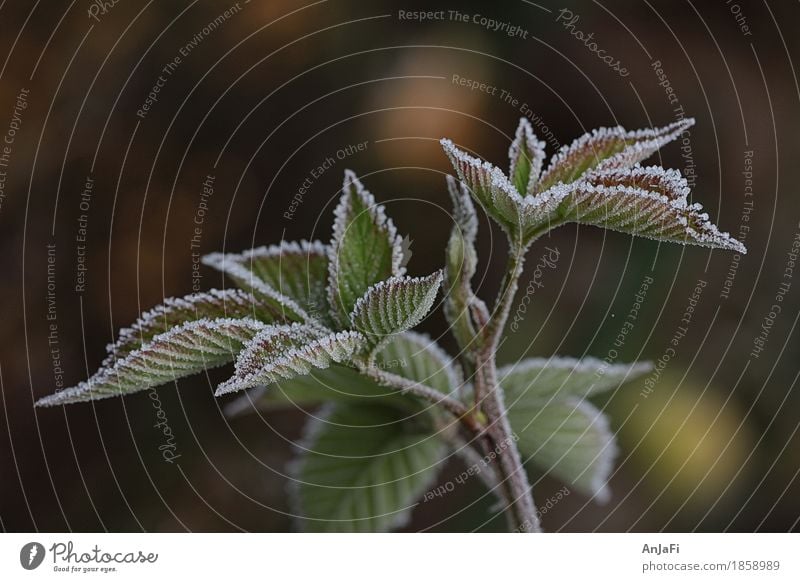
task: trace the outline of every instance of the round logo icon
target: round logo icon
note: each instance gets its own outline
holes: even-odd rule
[[[45,549],[43,545],[37,542],[30,542],[23,546],[20,552],[20,562],[23,568],[27,570],[32,570],[41,565],[45,557]]]

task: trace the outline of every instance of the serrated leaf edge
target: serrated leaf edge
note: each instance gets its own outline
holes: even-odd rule
[[[100,368],[92,377],[73,386],[42,398],[34,404],[38,407],[46,407],[60,405],[71,399],[90,391],[97,384],[116,374],[119,367],[139,357],[152,344],[157,342],[168,341],[188,330],[201,329],[210,324],[221,326],[234,324],[249,327],[254,331],[260,331],[268,326],[262,322],[248,318],[235,319],[231,318],[218,318],[216,319],[201,319],[184,323],[154,337],[141,348],[134,350],[121,359],[117,360],[112,367]],[[120,392],[119,394],[105,393],[92,396],[89,400],[94,401],[121,395],[127,395],[129,392]],[[169,357],[173,360],[180,360],[184,358],[183,354],[177,353]],[[201,351],[205,351],[203,347],[193,344],[184,347],[195,348]]]
[[[286,376],[277,370],[283,366],[289,366],[300,357],[320,349],[335,363],[342,363],[352,356],[365,341],[362,334],[352,331],[343,331],[327,335],[300,346],[288,349],[276,357],[267,358],[262,367],[241,377],[236,375],[219,385],[215,393],[216,397],[261,385],[270,384],[281,379],[290,379],[296,375]],[[345,350],[350,353],[343,357],[335,356],[333,348],[338,344],[344,344]],[[255,341],[255,337],[241,350],[244,356]],[[330,362],[323,365],[315,365],[315,369],[324,369],[330,366]],[[269,375],[277,373],[278,377],[273,378]]]
[[[438,270],[430,275],[421,277],[412,277],[396,276],[377,283],[371,286],[362,297],[358,299],[349,317],[355,327],[360,322],[363,328],[358,330],[368,336],[377,335],[372,324],[373,318],[367,311],[375,299],[380,303],[383,292],[388,288],[388,295],[392,293],[391,289],[405,286],[424,285],[430,283],[431,287],[426,293],[424,299],[419,304],[414,306],[413,310],[401,325],[405,327],[381,335],[378,339],[380,346],[384,339],[405,331],[419,324],[432,307],[444,277],[442,270]],[[389,327],[390,322],[385,321],[385,316],[382,309],[379,317],[383,320],[381,324]],[[377,307],[388,307],[383,304]],[[366,321],[370,325],[364,325]]]
[[[120,329],[117,340],[106,345],[107,358],[102,362],[101,367],[111,367],[118,358],[117,353],[120,347],[135,343],[141,343],[141,332],[159,319],[163,321],[170,313],[170,309],[191,309],[197,302],[206,300],[210,298],[218,300],[224,304],[228,302],[243,304],[249,304],[255,307],[257,300],[251,294],[237,288],[232,288],[223,290],[213,289],[181,297],[169,297],[164,299],[162,303],[142,313],[132,325]],[[156,334],[149,341],[156,338]],[[207,317],[199,319],[211,319]]]

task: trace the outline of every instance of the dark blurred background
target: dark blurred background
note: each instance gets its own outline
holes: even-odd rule
[[[154,404],[146,394],[63,408],[34,410],[33,400],[81,380],[95,370],[116,330],[165,297],[192,292],[193,255],[300,238],[330,239],[331,213],[346,166],[357,172],[413,243],[412,275],[440,268],[451,222],[443,174],[451,171],[437,140],[444,135],[505,168],[508,143],[520,116],[531,110],[540,137],[549,128],[548,153],[595,126],[623,125],[629,129],[670,123],[683,114],[698,118],[689,139],[662,149],[660,162],[694,177],[693,199],[703,203],[715,222],[738,238],[746,227],[747,256],[667,245],[585,227],[565,226],[532,248],[523,288],[546,245],[561,252],[557,268],[547,271],[519,330],[504,343],[500,363],[531,355],[607,356],[615,348],[620,361],[663,357],[699,280],[707,282],[688,330],[647,398],[642,379],[597,402],[609,414],[621,446],[609,504],[600,507],[574,493],[547,512],[543,522],[550,531],[783,531],[796,529],[800,512],[800,407],[797,326],[800,283],[784,276],[800,216],[797,200],[800,94],[793,60],[800,57],[796,29],[800,8],[796,2],[654,0],[609,2],[458,2],[468,20],[409,21],[399,11],[454,9],[456,2],[250,1],[107,2],[0,2],[0,133],[11,138],[0,182],[1,304],[0,526],[7,531],[44,530],[176,531],[291,530],[284,469],[305,418],[297,411],[227,420],[212,392],[224,369],[159,389],[160,405],[175,435],[180,464],[164,463]],[[475,482],[439,503],[420,505],[408,530],[453,531],[503,528],[490,518],[489,499],[465,509],[481,490]],[[480,295],[494,297],[504,261],[505,241],[483,218],[480,235]],[[638,321],[622,348],[613,344],[645,276],[654,278]],[[791,283],[758,358],[752,350],[783,281]],[[215,186],[195,249],[191,246],[203,183],[211,174]],[[581,30],[625,68],[626,77],[602,62],[574,33]],[[335,159],[286,217],[299,186],[329,156]],[[534,473],[536,498],[544,501],[562,485]],[[453,83],[453,75],[498,87],[493,95]],[[477,14],[509,25],[493,32],[472,19]],[[203,267],[201,287],[222,286],[221,277]],[[436,337],[447,327],[440,313],[425,324]],[[339,160],[335,153],[361,142],[367,146]],[[162,84],[148,111],[141,110],[157,83]],[[454,460],[441,479],[463,470]],[[752,177],[743,174],[750,155]]]

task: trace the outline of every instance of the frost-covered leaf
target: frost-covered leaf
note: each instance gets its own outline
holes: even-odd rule
[[[318,241],[309,242],[305,240],[297,242],[282,241],[279,245],[264,246],[238,253],[229,253],[224,255],[214,254],[208,256],[207,263],[221,270],[220,266],[235,263],[245,268],[252,276],[257,277],[281,296],[290,299],[302,308],[312,318],[325,322],[328,314],[327,294],[328,254],[327,247]]]
[[[428,276],[416,278],[406,277],[392,277],[373,286],[357,301],[350,316],[353,328],[363,334],[371,346],[383,345],[392,336],[407,330],[419,324],[432,307],[443,278],[442,272],[438,271]]]
[[[552,159],[548,169],[542,174],[538,190],[543,191],[559,183],[568,184],[578,179],[591,169],[605,169],[628,168],[646,159],[662,147],[675,139],[694,124],[694,119],[685,119],[660,128],[628,131],[619,126],[611,128],[600,128],[584,135],[559,151]]]
[[[709,222],[708,215],[701,212],[701,206],[687,202],[688,186],[678,173],[657,168],[642,168],[637,164],[695,124],[693,119],[686,119],[658,129],[627,131],[620,127],[598,129],[561,149],[534,188],[520,192],[499,169],[458,149],[448,140],[442,140],[442,144],[462,180],[491,217],[505,229],[514,243],[525,247],[544,233],[567,222],[585,223],[664,241],[699,245],[745,252],[744,246]],[[520,169],[512,161],[512,169],[521,188]],[[517,133],[523,137],[526,133],[524,123]],[[511,152],[513,161],[516,146],[512,144]]]
[[[635,187],[596,185],[586,182],[580,182],[573,185],[561,204],[558,211],[561,221],[587,224],[662,241],[696,245],[733,250],[742,254],[746,253],[746,247],[726,233],[722,232],[710,222],[708,214],[704,213],[700,204],[689,204],[686,199],[671,191],[669,196]]]
[[[623,383],[636,379],[653,369],[650,363],[610,364],[592,357],[581,359],[557,357],[529,359],[498,369],[498,378],[504,393],[512,430],[518,435],[520,451],[544,471],[552,474],[570,485],[602,502],[608,498],[606,484],[616,450],[613,435],[604,416],[584,399],[593,395],[616,388]]]
[[[591,172],[585,180],[594,185],[611,187],[615,186],[637,188],[661,195],[674,200],[687,200],[690,192],[688,184],[679,171],[674,169],[667,169],[657,166],[642,167],[637,165],[632,168],[625,169],[598,170]]]
[[[219,386],[216,392],[217,396],[306,374],[315,369],[324,369],[335,363],[349,362],[352,356],[365,345],[364,337],[357,332],[348,331],[328,334],[320,337],[318,328],[297,324],[290,326],[278,326],[266,329],[247,343],[237,359],[233,377]]]
[[[606,417],[590,403],[573,398],[556,400],[543,406],[536,401],[521,400],[509,408],[509,421],[514,432],[519,438],[517,443],[523,458],[527,458],[545,472],[560,479],[568,485],[602,503],[607,502],[610,495],[607,483],[617,451],[614,436],[609,427]]]
[[[326,369],[312,370],[307,374],[254,389],[238,397],[224,408],[227,415],[236,416],[257,410],[269,410],[288,406],[311,407],[331,400],[338,401],[374,403],[378,401],[411,411],[419,406],[419,401],[413,396],[383,386],[353,369],[338,365],[333,365]],[[377,354],[374,365],[380,369],[427,385],[449,395],[458,388],[462,382],[458,369],[447,354],[429,337],[413,332],[407,332],[394,337],[382,351]]]
[[[475,330],[469,310],[469,306],[474,296],[471,284],[477,265],[477,253],[475,247],[478,225],[477,217],[468,190],[465,185],[448,175],[447,180],[448,188],[453,204],[453,216],[454,222],[446,252],[445,287],[447,293],[444,309],[445,316],[462,351],[471,344],[475,335]]]
[[[409,403],[412,397],[380,385],[373,380],[344,365],[332,365],[327,369],[311,370],[308,374],[262,386],[258,386],[244,392],[225,405],[224,410],[228,416],[235,417],[261,410],[266,411],[297,407],[308,409],[330,401],[364,402],[371,403],[381,400],[402,408],[404,404],[410,409],[412,405],[417,406],[416,402]]]
[[[112,366],[115,360],[124,357],[132,351],[141,347],[155,336],[181,324],[199,319],[234,318],[252,318],[268,323],[275,321],[280,316],[276,310],[264,302],[238,289],[218,290],[213,289],[207,292],[196,293],[180,298],[168,298],[162,304],[147,311],[131,327],[121,329],[117,342],[107,345],[108,356],[102,366],[107,367]]]
[[[471,156],[459,149],[450,140],[444,139],[441,142],[460,178],[485,211],[506,231],[510,238],[527,243],[548,227],[554,217],[554,213],[565,194],[567,187],[553,188],[536,196],[522,196],[511,182],[500,169],[487,162]]]
[[[277,291],[274,287],[263,280],[241,261],[241,255],[235,254],[213,253],[203,257],[202,263],[225,274],[239,287],[245,290],[274,309],[279,314],[281,319],[300,322],[311,322],[315,319],[292,298]]]
[[[552,399],[569,397],[586,398],[602,392],[615,389],[623,383],[632,381],[652,370],[652,364],[645,362],[626,364],[609,364],[601,360],[591,357],[580,359],[568,357],[555,357],[551,358],[530,358],[498,369],[498,379],[506,394],[506,403],[513,407],[517,400],[526,401],[536,399],[544,404]]]
[[[442,139],[441,144],[454,167],[459,178],[466,186],[487,214],[495,220],[511,236],[516,236],[522,231],[522,218],[520,214],[520,206],[522,202],[522,198],[514,186],[500,169],[490,163],[471,156],[454,145],[450,139]]]
[[[343,327],[349,327],[348,315],[358,301],[371,286],[390,277],[403,275],[404,271],[401,265],[403,258],[402,239],[397,233],[392,221],[386,217],[384,207],[376,203],[374,198],[351,171],[346,170],[342,197],[336,209],[332,241],[329,249],[328,300]]]
[[[541,172],[543,163],[546,155],[545,150],[545,143],[537,139],[528,120],[523,117],[520,121],[514,138],[509,149],[510,166],[509,175],[511,181],[522,196],[534,194]]]
[[[446,449],[430,428],[422,422],[425,415],[410,416],[392,407],[377,405],[336,403],[310,424],[301,446],[302,453],[292,468],[293,484],[292,491],[295,508],[302,517],[299,521],[301,529],[314,532],[380,532],[402,527],[409,519],[418,499],[433,484],[445,457]]]
[[[142,347],[117,360],[112,368],[103,368],[88,380],[77,385],[41,399],[36,406],[51,406],[123,395],[157,386],[232,361],[245,343],[268,326],[262,322],[247,318],[239,319],[221,318],[212,320],[204,319],[188,322],[156,336]]]

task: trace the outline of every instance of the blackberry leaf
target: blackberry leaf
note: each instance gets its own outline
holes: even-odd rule
[[[419,324],[432,307],[443,278],[443,272],[439,271],[426,277],[415,278],[405,277],[394,277],[378,283],[371,287],[367,291],[356,303],[350,316],[353,328],[364,335],[369,345],[374,349],[379,346],[383,346],[395,335],[405,331]]]
[[[51,406],[129,394],[167,383],[232,361],[248,340],[267,327],[263,322],[247,318],[239,319],[222,318],[213,320],[205,319],[188,322],[156,336],[139,349],[132,351],[109,368],[103,368],[88,380],[39,400],[36,406]]]
[[[403,258],[402,241],[391,220],[386,217],[384,207],[376,203],[374,198],[363,186],[354,174],[348,170],[345,174],[343,193],[335,212],[332,243],[329,248],[328,281],[328,299],[342,328],[349,327],[349,314],[357,302],[371,286],[390,277],[403,275],[404,271],[401,264]]]
[[[301,529],[313,532],[382,532],[401,527],[407,523],[419,497],[433,484],[445,457],[446,447],[429,429],[417,425],[420,421],[395,408],[379,405],[337,403],[329,407],[316,419],[310,423],[305,437],[300,446],[301,454],[292,467],[294,504],[301,517],[299,523]]]

